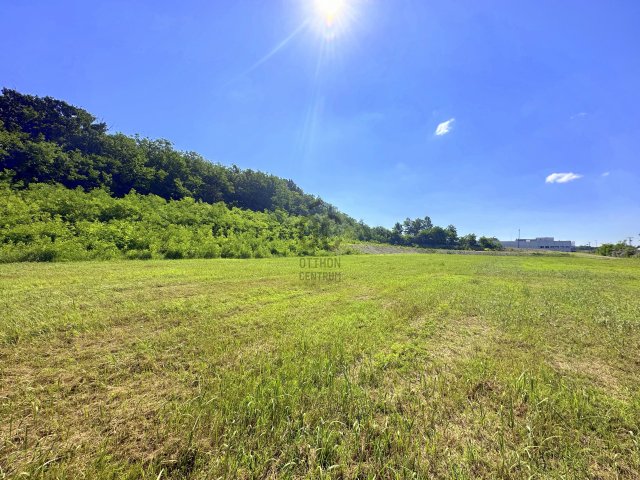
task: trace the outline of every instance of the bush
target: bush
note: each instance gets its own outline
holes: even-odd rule
[[[638,248],[628,244],[624,242],[619,242],[616,244],[603,244],[596,249],[595,252],[600,255],[606,256],[619,257],[629,257],[638,256],[639,252]]]
[[[58,185],[32,184],[28,189],[20,189],[0,180],[0,262],[31,261],[59,261],[93,259],[149,259],[157,256],[169,259],[194,258],[244,258],[294,255],[300,253],[317,254],[334,247],[332,243],[309,234],[301,227],[307,220],[301,217],[292,217],[281,211],[274,213],[256,212],[227,207],[221,203],[213,205],[187,199],[167,201],[154,195],[129,194],[122,198],[113,198],[103,190],[85,191],[68,189]]]
[[[151,251],[147,250],[131,250],[126,253],[126,259],[148,260],[153,258],[153,255]]]

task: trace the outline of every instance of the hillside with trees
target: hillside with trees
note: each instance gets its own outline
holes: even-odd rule
[[[197,153],[177,151],[169,141],[109,133],[106,125],[87,111],[51,97],[38,97],[3,88],[0,103],[0,261],[43,261],[122,258],[191,258],[224,257],[240,258],[291,255],[312,255],[335,250],[342,241],[365,241],[434,248],[495,249],[501,246],[494,240],[472,234],[459,237],[453,224],[445,228],[433,225],[430,218],[407,219],[393,228],[371,227],[355,220],[318,197],[304,193],[293,181],[257,171],[209,162]]]
[[[342,220],[349,219],[318,197],[305,194],[293,181],[251,170],[243,170],[235,166],[228,167],[207,161],[195,152],[182,152],[175,149],[169,141],[126,136],[120,133],[109,134],[105,124],[86,111],[50,97],[43,98],[19,93],[13,90],[3,89],[0,98],[0,170],[13,170],[14,180],[27,184],[39,182],[56,182],[70,188],[80,187],[86,190],[103,187],[115,196],[122,196],[133,190],[141,194],[153,194],[166,199],[180,199],[188,197],[210,203],[224,201],[227,205],[257,211],[281,209],[295,215],[329,214]]]

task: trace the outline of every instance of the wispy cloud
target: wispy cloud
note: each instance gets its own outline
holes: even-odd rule
[[[586,117],[588,115],[587,112],[579,112],[571,116],[570,119],[573,120],[577,119],[578,118]]]
[[[442,136],[449,133],[452,129],[452,125],[456,119],[452,118],[439,124],[438,125],[435,131],[435,135],[438,136]]]
[[[604,172],[600,175],[603,177],[606,177],[610,175],[610,172],[606,171],[608,172]]]
[[[566,183],[582,178],[582,175],[574,173],[568,172],[570,173],[553,173],[547,176],[545,182],[548,183]]]

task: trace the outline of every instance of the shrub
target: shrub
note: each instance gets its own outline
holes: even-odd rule
[[[167,201],[154,195],[129,194],[122,198],[112,198],[103,190],[85,191],[68,189],[59,185],[33,184],[26,190],[8,186],[7,182],[0,181],[0,262],[29,261],[56,261],[123,258],[130,259],[147,259],[156,256],[169,259],[194,258],[244,258],[294,255],[302,253],[316,254],[332,248],[335,244],[314,236],[308,236],[299,226],[307,221],[301,217],[291,217],[281,211],[276,214],[229,208],[222,203],[212,205],[187,199]]]

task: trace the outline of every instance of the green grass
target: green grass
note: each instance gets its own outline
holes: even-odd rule
[[[301,282],[299,259],[94,262],[54,264],[10,264],[0,266],[0,478],[344,478],[636,478],[640,477],[640,265],[637,261],[578,257],[433,255],[342,256],[342,282]]]

